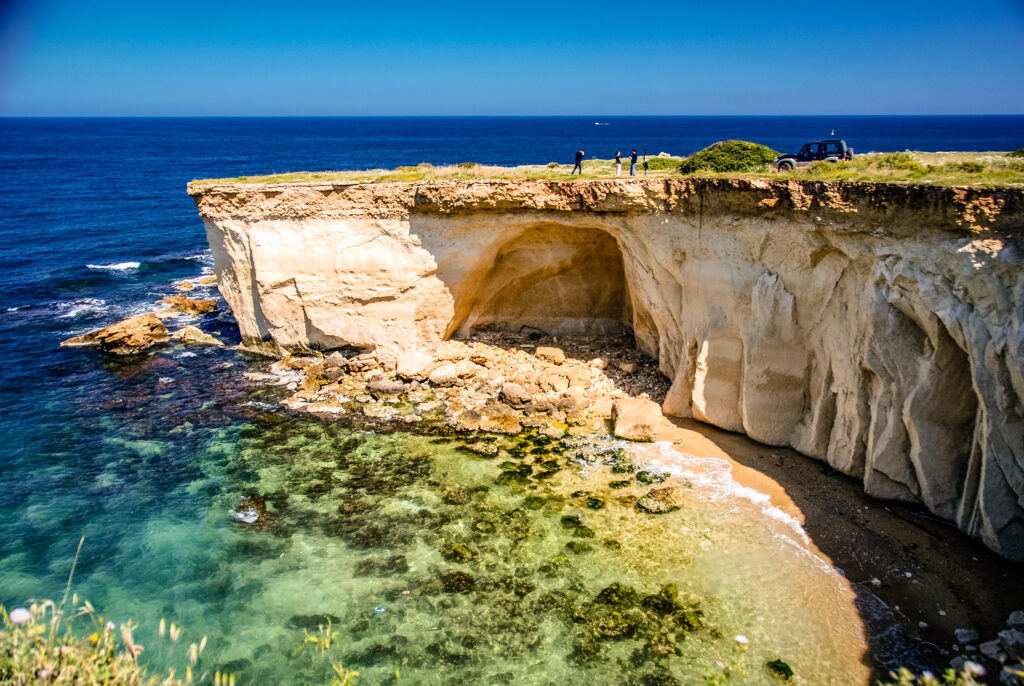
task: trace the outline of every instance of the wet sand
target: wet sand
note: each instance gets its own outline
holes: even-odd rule
[[[789,449],[765,446],[742,436],[687,419],[673,418],[674,428],[663,432],[658,439],[672,441],[678,449],[695,455],[727,459],[733,466],[733,476],[739,483],[770,496],[774,505],[800,520],[821,555],[844,572],[857,593],[857,606],[869,631],[875,680],[883,678],[898,665],[943,670],[954,656],[956,628],[976,629],[984,642],[1003,629],[1008,613],[1024,607],[1024,564],[1007,560],[921,508],[873,499],[864,493],[860,481]]]

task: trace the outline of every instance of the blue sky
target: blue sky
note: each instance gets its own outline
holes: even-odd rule
[[[1024,113],[1024,0],[807,2],[742,2],[536,1],[452,3],[436,2],[268,2],[60,0],[0,0],[0,115],[153,115],[802,114]]]

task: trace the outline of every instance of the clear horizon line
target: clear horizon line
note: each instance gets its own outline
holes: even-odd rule
[[[1024,112],[1016,113],[973,113],[941,112],[932,113],[819,114],[815,113],[771,114],[615,114],[311,114],[307,115],[299,114],[0,114],[0,119],[214,119],[259,119],[362,118],[651,118],[695,118],[718,117],[749,118],[796,117],[1017,117],[1024,116]]]

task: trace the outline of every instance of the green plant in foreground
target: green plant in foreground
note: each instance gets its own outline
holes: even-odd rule
[[[690,173],[702,171],[719,172],[741,172],[766,171],[778,153],[769,147],[747,141],[730,140],[715,143],[685,159],[680,166],[680,172]]]
[[[184,678],[177,678],[173,669],[165,676],[149,675],[145,666],[138,662],[144,647],[135,642],[133,632],[136,627],[130,620],[118,626],[98,615],[94,607],[86,600],[80,606],[77,594],[69,593],[84,539],[80,539],[63,597],[59,604],[49,600],[31,601],[30,607],[6,608],[0,605],[0,683],[20,686],[39,683],[58,684],[96,684],[120,686],[174,686],[204,683],[210,676],[205,673],[196,676],[193,672],[206,645],[206,637],[188,647]],[[161,620],[159,630],[161,641],[167,635],[171,642],[167,655],[171,657],[181,635],[181,628]],[[234,678],[217,673],[213,681],[216,686],[234,686]],[[76,629],[76,624],[84,620],[93,631],[88,637]],[[70,594],[72,612],[65,615]]]
[[[1017,150],[1009,153],[1008,154],[1009,157],[1024,158],[1024,147]]]
[[[916,675],[906,668],[901,668],[898,672],[890,673],[890,678],[895,680],[881,686],[981,686],[984,682],[978,681],[976,677],[983,677],[986,673],[984,668],[977,664],[968,662],[962,670],[947,669],[939,678],[930,672],[925,672],[920,675]],[[1024,676],[1024,672],[1016,672],[1016,676]]]
[[[315,635],[304,629],[304,639],[302,644],[293,652],[293,656],[297,656],[312,645],[319,653],[330,661],[334,674],[330,686],[354,686],[358,672],[345,669],[335,654],[333,648],[337,640],[338,632],[332,630],[332,622],[328,617],[326,626],[320,624]],[[396,669],[395,682],[397,683],[399,674]]]

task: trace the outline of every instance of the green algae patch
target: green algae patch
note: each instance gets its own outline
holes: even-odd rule
[[[640,595],[634,588],[618,583],[614,583],[601,590],[595,599],[595,602],[608,605],[627,607],[632,607],[638,604],[640,599]]]
[[[366,683],[385,683],[398,670],[408,683],[461,681],[480,683],[548,680],[555,683],[690,683],[694,675],[714,672],[717,656],[728,652],[736,632],[753,636],[747,668],[771,679],[759,666],[782,651],[796,662],[799,656],[748,621],[752,613],[768,615],[771,607],[799,622],[778,635],[819,635],[824,630],[796,611],[765,592],[783,584],[755,579],[737,600],[722,588],[720,570],[737,567],[725,552],[746,556],[768,537],[743,538],[756,527],[736,525],[735,502],[720,515],[687,512],[687,521],[672,513],[655,518],[637,512],[609,482],[609,472],[618,465],[628,484],[636,484],[645,460],[606,436],[545,437],[532,430],[487,440],[492,460],[459,448],[466,442],[426,419],[413,433],[384,422],[321,419],[255,412],[232,447],[213,450],[190,491],[189,503],[209,493],[202,558],[187,560],[203,571],[187,589],[191,601],[172,606],[191,614],[197,631],[211,634],[209,651],[216,665],[233,665],[239,683],[327,683],[331,669],[311,651],[292,652],[328,618],[340,660]],[[271,518],[266,526],[235,521],[227,513],[248,499],[263,503]],[[198,538],[193,530],[172,526],[159,540],[179,541]],[[169,571],[148,570],[158,582],[181,570],[168,564]],[[212,606],[217,607],[216,622],[203,623]]]
[[[792,669],[787,663],[777,657],[776,659],[766,662],[765,667],[770,674],[780,680],[787,681],[791,680],[795,674]]]
[[[470,548],[462,544],[457,543],[447,546],[442,550],[442,554],[445,559],[456,562],[468,562],[473,559],[474,555]]]

